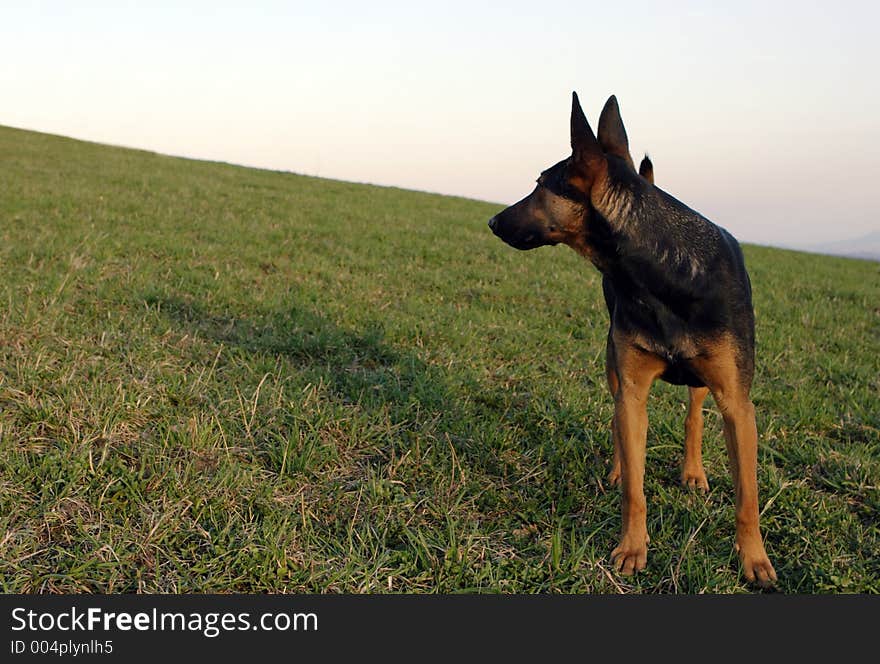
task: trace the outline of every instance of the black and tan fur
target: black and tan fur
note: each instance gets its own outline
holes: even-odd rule
[[[563,242],[590,260],[603,274],[603,293],[611,317],[607,343],[607,378],[615,403],[612,431],[614,458],[608,480],[621,485],[622,527],[620,542],[611,554],[616,567],[626,575],[645,568],[647,557],[646,501],[643,488],[647,426],[646,399],[656,378],[690,388],[682,483],[705,490],[708,486],[701,459],[702,403],[710,390],[721,412],[736,497],[736,543],[746,579],[768,586],[776,579],[759,531],[757,483],[757,434],[754,409],[749,394],[754,373],[754,320],[750,282],[738,242],[728,233],[653,184],[653,167],[647,159],[635,170],[616,99],[612,96],[604,106],[595,136],[574,93],[571,114],[572,155],[543,172],[533,193],[497,215],[488,223],[495,234],[515,248],[524,250]]]

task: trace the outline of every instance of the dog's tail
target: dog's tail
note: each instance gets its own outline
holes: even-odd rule
[[[639,167],[639,174],[649,182],[652,184],[654,183],[654,178],[653,165],[647,153],[642,160]]]

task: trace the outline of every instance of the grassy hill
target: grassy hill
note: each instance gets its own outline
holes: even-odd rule
[[[606,321],[597,271],[564,247],[517,253],[492,236],[484,222],[498,207],[475,201],[173,158],[0,127],[0,589],[5,592],[387,591],[744,592],[733,547],[734,509],[719,416],[707,401],[705,458],[711,489],[706,497],[678,487],[686,399],[683,389],[659,383],[652,392],[648,446],[649,560],[646,572],[626,580],[610,572],[609,557],[619,530],[619,496],[603,484],[611,453],[609,426],[612,409],[603,374]],[[760,434],[759,477],[767,549],[786,592],[880,591],[880,264],[757,247],[745,247],[756,296],[759,365],[754,392]]]

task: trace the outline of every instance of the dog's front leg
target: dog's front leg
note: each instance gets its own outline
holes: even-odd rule
[[[612,561],[616,569],[626,576],[645,568],[647,559],[647,545],[649,540],[646,524],[646,501],[644,493],[644,481],[647,431],[648,427],[647,399],[652,383],[666,367],[659,358],[627,344],[623,344],[615,340],[615,350],[619,381],[615,399],[614,429],[620,454],[621,470],[621,493],[622,528],[620,542],[612,553]]]
[[[613,446],[613,453],[612,466],[607,478],[608,483],[612,486],[616,486],[620,484],[621,471],[621,457],[620,446],[616,429],[616,415],[613,414],[611,424],[611,434]],[[613,343],[610,330],[606,346],[606,376],[609,389],[612,398],[616,400],[618,389],[619,381],[615,364],[615,359]]]
[[[736,545],[746,579],[764,586],[772,585],[777,578],[776,573],[766,553],[759,527],[759,507],[757,477],[757,461],[758,439],[754,407],[749,396],[752,378],[751,364],[738,361],[745,354],[731,341],[722,339],[708,355],[694,362],[695,368],[707,383],[722,414],[731,475],[736,492]]]
[[[616,569],[626,576],[646,567],[648,537],[646,525],[646,501],[643,488],[644,478],[647,423],[646,396],[648,390],[636,390],[620,389],[615,401],[615,431],[620,453],[621,471],[621,504],[622,526],[620,542],[612,553],[612,561]]]
[[[723,397],[716,399],[722,412],[726,440],[732,476],[736,492],[736,547],[742,563],[744,574],[748,580],[766,587],[772,585],[778,578],[765,550],[759,527],[759,511],[757,481],[757,432],[754,407],[747,395],[737,398]]]

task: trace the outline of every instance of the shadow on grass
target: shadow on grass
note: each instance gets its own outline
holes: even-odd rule
[[[543,476],[551,486],[540,485],[539,491],[551,496],[554,503],[581,514],[588,509],[580,486],[576,498],[572,493],[574,475],[593,478],[587,483],[600,488],[610,453],[605,422],[596,423],[603,446],[600,450],[584,430],[580,414],[566,411],[561,405],[544,397],[538,405],[529,396],[531,387],[520,385],[515,395],[500,387],[488,388],[459,367],[453,372],[428,364],[414,354],[393,347],[384,341],[384,332],[377,323],[360,330],[349,330],[294,302],[281,311],[269,311],[245,317],[230,312],[216,313],[185,296],[146,296],[144,301],[179,326],[199,336],[251,354],[287,360],[298,372],[322,382],[341,403],[357,404],[370,413],[387,412],[394,427],[418,429],[428,421],[434,433],[447,436],[457,455],[478,465],[481,471],[495,477],[508,486],[515,481],[502,459],[505,450],[513,448],[522,461],[545,466]],[[519,468],[519,473],[532,474],[530,469]]]
[[[406,402],[412,402],[431,410],[448,410],[454,407],[454,397],[444,389],[445,377],[441,371],[426,364],[415,356],[400,352],[385,343],[383,330],[378,326],[372,326],[360,331],[348,331],[320,315],[294,305],[282,312],[270,312],[250,318],[227,313],[217,314],[189,299],[177,297],[146,297],[145,302],[191,333],[246,353],[286,359],[299,371],[317,371],[342,403],[360,403],[368,407],[386,403],[396,410]]]

